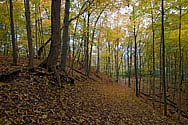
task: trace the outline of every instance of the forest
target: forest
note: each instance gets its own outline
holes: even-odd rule
[[[165,125],[169,124],[176,125],[184,125],[188,124],[188,20],[188,0],[23,0],[0,0],[0,108],[0,124],[4,125],[15,124],[26,124],[30,125],[47,124],[56,124],[60,125],[69,124],[78,124],[123,125],[148,124]]]

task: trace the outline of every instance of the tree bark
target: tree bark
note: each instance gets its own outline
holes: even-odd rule
[[[90,28],[90,18],[91,14],[92,13],[88,12],[87,19],[86,34],[86,36],[84,42],[84,46],[85,50],[84,54],[85,56],[84,60],[85,66],[85,72],[88,77],[89,75],[89,42],[90,30],[89,32]]]
[[[56,66],[57,64],[58,58],[60,51],[61,42],[60,25],[60,10],[61,0],[52,0],[51,11],[52,9],[51,14],[51,25],[52,23],[51,28],[52,29],[51,32],[52,36],[51,41],[50,50],[49,54],[47,58],[47,69],[50,71],[54,71],[56,70]]]
[[[118,84],[119,78],[119,46],[118,48],[119,44],[119,37],[116,42],[117,42],[115,45],[114,52],[115,66],[116,79],[115,79]]]
[[[99,72],[100,70],[100,43],[101,31],[99,31],[99,33],[97,43],[97,64],[96,71]]]
[[[127,59],[128,59],[127,63],[128,67],[128,87],[130,88],[131,87],[130,82],[130,41],[128,41],[127,52]]]
[[[152,79],[153,77],[152,82],[152,96],[153,94],[152,99],[153,103],[153,107],[155,107],[155,37],[154,22],[153,8],[153,4],[151,1],[151,9],[152,23],[152,64],[153,62],[152,69]]]
[[[162,81],[163,85],[163,89],[164,103],[164,115],[167,116],[167,102],[166,89],[165,74],[165,47],[164,32],[164,0],[161,1],[162,13],[162,27],[161,28],[162,32],[161,36],[162,48],[162,79],[163,83]]]
[[[33,67],[33,59],[34,57],[32,43],[32,39],[31,26],[30,13],[30,9],[29,0],[24,0],[25,11],[26,21],[27,36],[28,41],[29,53],[29,62],[28,66],[31,67]]]
[[[66,64],[67,60],[68,51],[69,39],[69,15],[70,11],[69,13],[70,7],[70,0],[66,0],[65,4],[65,8],[64,21],[63,37],[62,41],[63,41],[62,47],[61,60],[61,69],[65,71]]]
[[[37,55],[38,49],[38,21],[37,17],[38,19],[37,15],[38,9],[37,4],[35,4],[35,46],[36,48],[35,53],[38,60],[38,53]]]
[[[179,16],[179,35],[178,39],[179,43],[179,77],[178,92],[178,120],[180,120],[181,116],[180,118],[181,114],[181,110],[182,96],[182,91],[181,93],[182,89],[182,79],[183,81],[182,76],[182,58],[183,60],[182,54],[181,39],[181,26],[182,28],[181,24],[182,16],[182,11],[181,4],[180,2],[179,9],[180,9]]]
[[[135,86],[136,84],[135,88],[136,86],[136,96],[139,96],[139,87],[138,83],[139,85],[138,80],[138,72],[137,59],[137,36],[136,29],[135,20],[134,22],[134,28],[133,26],[134,30],[134,40],[135,48],[134,55],[134,59],[135,73],[135,83],[136,81]],[[133,8],[133,17],[135,13],[135,11],[134,6]]]
[[[142,50],[141,39],[139,43],[139,49],[140,47],[139,52],[139,71],[140,69],[139,74],[140,74],[139,77],[139,94],[141,90],[142,76],[142,57],[141,53],[142,55],[141,50],[142,52],[141,48]]]
[[[12,0],[9,0],[10,8],[10,19],[11,33],[12,42],[13,52],[13,65],[17,65],[17,57],[18,59],[17,50],[17,45],[15,37],[14,27],[14,23],[13,10],[13,5]]]

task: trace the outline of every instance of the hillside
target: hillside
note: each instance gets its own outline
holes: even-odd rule
[[[99,72],[97,76],[93,69],[90,79],[85,79],[82,74],[78,73],[74,75],[80,80],[76,80],[74,85],[66,83],[64,84],[64,88],[61,88],[55,85],[55,81],[51,75],[43,69],[39,68],[34,68],[36,69],[30,71],[23,69],[18,73],[9,77],[5,80],[1,79],[0,86],[0,105],[1,109],[0,118],[0,124],[45,124],[99,124],[117,124],[122,125],[131,124],[152,124],[161,125],[172,124],[176,124],[176,123],[152,109],[152,107],[142,101],[138,98],[134,96],[134,92],[130,89],[125,86],[115,83],[110,78]],[[21,67],[18,66],[12,67],[10,62],[11,58],[1,57],[1,73],[12,71]],[[23,65],[23,60],[21,60],[19,65]]]

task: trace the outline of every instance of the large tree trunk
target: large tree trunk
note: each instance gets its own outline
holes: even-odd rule
[[[51,15],[51,25],[52,23],[51,28],[52,29],[51,32],[52,36],[50,50],[47,60],[47,66],[48,70],[54,71],[56,70],[56,66],[58,59],[58,58],[60,51],[61,43],[60,26],[60,10],[61,0],[52,0],[51,10],[52,8]]]
[[[76,16],[71,18],[70,20],[69,18],[68,24],[69,24],[73,21],[78,18],[83,14],[87,11],[85,10],[89,10],[88,9],[92,7],[90,6],[86,6],[87,4],[86,3],[88,2],[84,2],[84,3],[81,8],[79,12]],[[39,48],[38,52],[37,52],[39,57],[40,57],[44,50],[46,46],[50,43],[52,38],[50,37],[46,42],[42,44],[43,45]],[[45,64],[46,64],[45,60],[44,60],[41,65],[41,66]],[[64,29],[64,25],[61,25],[63,26],[59,29],[62,30]],[[65,47],[65,50],[61,50],[63,51],[67,51],[68,47]],[[92,4],[94,1],[95,0],[91,0],[90,3]],[[70,6],[71,5],[67,5],[67,6],[67,8],[71,8],[69,7],[68,6]],[[69,46],[65,44],[63,44],[66,46]],[[40,8],[39,6],[39,10],[40,12]]]
[[[66,0],[65,4],[65,8],[64,21],[63,37],[62,41],[63,41],[62,47],[61,50],[62,48],[61,59],[61,69],[65,71],[66,64],[67,60],[68,51],[69,41],[69,15],[70,11],[69,13],[70,5],[70,0]]]
[[[28,66],[31,67],[33,67],[33,59],[34,55],[33,54],[32,39],[31,28],[30,13],[30,9],[29,0],[24,0],[25,11],[26,21],[27,36],[28,41],[29,53],[29,62]]]
[[[14,25],[13,10],[13,5],[12,0],[9,0],[10,8],[10,19],[11,33],[12,40],[13,54],[13,65],[17,65],[17,56],[18,58],[17,53],[17,46],[15,36],[14,29]]]

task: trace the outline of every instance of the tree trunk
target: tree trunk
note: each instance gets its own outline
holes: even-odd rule
[[[70,0],[66,0],[65,4],[65,8],[64,21],[63,37],[62,41],[63,41],[62,47],[61,60],[61,69],[65,71],[66,64],[67,60],[68,51],[69,41],[69,18],[70,10],[69,12],[70,8]]]
[[[84,58],[85,72],[88,77],[89,73],[89,40],[90,30],[89,32],[90,28],[90,17],[91,13],[89,12],[88,11],[87,19],[86,34],[85,41],[84,39],[84,44],[85,52],[84,53],[85,57]]]
[[[182,96],[182,91],[181,93],[182,89],[182,59],[183,59],[182,55],[181,40],[181,25],[182,13],[181,2],[179,6],[180,11],[179,20],[179,40],[178,38],[179,42],[179,77],[178,92],[178,120],[180,120],[181,116],[180,118],[181,114],[181,110]]]
[[[37,4],[35,4],[35,46],[36,48],[35,53],[38,60],[38,53],[37,55],[38,49],[38,18],[37,14],[38,10]]]
[[[93,47],[94,37],[96,29],[97,24],[100,18],[106,7],[105,8],[104,7],[102,11],[101,9],[101,11],[97,17],[96,22],[95,20],[94,25],[91,39],[90,53],[89,60],[89,71],[90,73],[91,63],[92,57]]]
[[[50,71],[56,71],[56,66],[58,59],[58,58],[60,51],[61,42],[60,39],[61,41],[60,26],[60,10],[61,0],[52,0],[51,11],[52,9],[51,14],[51,25],[52,23],[51,28],[52,30],[51,31],[52,39],[51,40],[50,51],[47,58],[47,69]]]
[[[69,24],[76,19],[78,19],[81,15],[85,13],[85,11],[89,9],[91,7],[89,6],[85,6],[87,5],[85,1],[81,8],[78,14],[74,17],[68,20],[70,21],[68,22]],[[42,45],[39,49],[38,52],[37,51],[39,58],[40,56],[43,52],[44,51],[45,51],[46,44],[47,45],[50,43],[51,39],[51,37],[43,44]],[[42,29],[42,21],[41,14],[40,15],[41,27]],[[62,30],[64,29],[64,25],[59,29]],[[93,0],[89,2],[91,3],[91,4],[95,1]],[[40,11],[40,5],[39,7],[39,13]],[[40,26],[39,27],[40,29]]]
[[[134,39],[135,44],[134,42],[135,45],[135,48],[134,59],[135,73],[135,79],[136,81],[135,80],[136,90],[136,96],[139,96],[139,91],[138,78],[138,73],[137,60],[137,42],[136,37],[137,37],[135,34]],[[135,31],[134,30],[134,32],[135,32]]]
[[[151,1],[151,8],[152,22],[152,64],[153,62],[152,69],[152,79],[153,77],[152,82],[152,99],[153,107],[155,107],[155,37],[154,22],[153,8],[153,4]]]
[[[74,73],[73,68],[74,70],[74,64],[76,56],[75,55],[75,38],[78,24],[79,20],[79,17],[76,21],[76,24],[74,28],[73,41],[72,50],[73,48],[72,57],[71,67],[72,69],[72,77]]]
[[[141,43],[141,39],[139,43],[139,49],[140,47],[139,52],[139,71],[140,69],[139,74],[140,74],[139,77],[139,94],[141,90],[142,76],[142,61],[141,48],[142,48]]]
[[[17,45],[15,37],[14,28],[14,24],[13,9],[13,5],[12,0],[9,0],[10,8],[10,19],[11,33],[12,42],[13,52],[13,65],[17,65],[17,57],[18,59],[17,50]]]
[[[177,60],[176,62],[177,58],[176,53],[178,52],[174,53],[174,58],[175,56],[174,62],[175,60],[174,65],[174,84],[173,88],[174,86],[173,97],[173,102],[175,102],[176,91],[177,85],[176,87],[177,81]]]
[[[38,36],[40,44],[43,45],[44,45],[44,35],[43,24],[42,11],[40,5],[38,9],[40,14],[39,15],[38,27],[39,29],[39,36],[38,34],[39,38]],[[42,57],[43,59],[46,58],[46,53],[47,55],[46,51],[46,49],[44,46],[43,51],[42,50],[39,57],[40,57],[42,53]],[[40,52],[40,49],[39,50]]]
[[[111,63],[111,56],[110,58],[111,52],[111,48],[110,41],[108,39],[108,33],[107,31],[107,36],[108,50],[108,63],[107,61],[108,65],[108,68],[109,76],[111,76],[111,66],[112,68]]]
[[[162,82],[162,41],[161,39],[160,46],[160,54],[159,52],[160,56],[159,59],[160,57],[160,65],[159,63],[160,71],[160,83],[159,87],[160,91],[159,89],[160,93],[162,95],[163,92],[162,91],[163,88],[162,85],[163,87]],[[160,101],[162,101],[162,96],[161,97],[160,95]],[[161,102],[159,105],[160,109],[161,107]]]
[[[134,24],[134,40],[135,48],[134,55],[134,59],[135,73],[135,83],[136,87],[135,85],[136,89],[136,96],[139,96],[139,87],[138,83],[139,85],[138,80],[138,73],[137,60],[137,37],[136,30],[135,21]],[[133,14],[134,16],[134,11],[135,11],[133,6]]]
[[[128,87],[130,88],[131,87],[130,82],[130,51],[129,53],[130,49],[130,42],[129,44],[130,40],[128,43],[127,51],[127,55],[128,61],[127,60],[128,68]]]
[[[114,56],[115,61],[115,65],[116,79],[117,84],[119,80],[119,47],[118,49],[119,43],[119,37],[117,40],[117,43],[114,50],[115,58]]]
[[[31,28],[30,13],[30,9],[29,0],[24,0],[25,11],[26,21],[27,36],[28,41],[29,53],[29,62],[28,66],[31,67],[33,67],[33,59],[34,57],[32,43],[32,37]]]
[[[97,66],[96,71],[99,72],[100,70],[100,37],[101,31],[99,31],[98,39],[97,44]]]
[[[161,1],[162,13],[162,28],[161,26],[162,30],[161,28],[162,32],[161,36],[162,48],[162,80],[163,82],[162,81],[163,85],[163,89],[164,103],[164,115],[167,116],[167,102],[166,89],[165,74],[165,48],[164,33],[164,0]]]
[[[129,64],[130,70],[130,83],[129,81],[130,85],[131,88],[131,81],[133,84],[132,78],[133,74],[132,69],[133,64],[132,66],[133,62],[133,46],[131,41],[130,46],[130,66]]]

